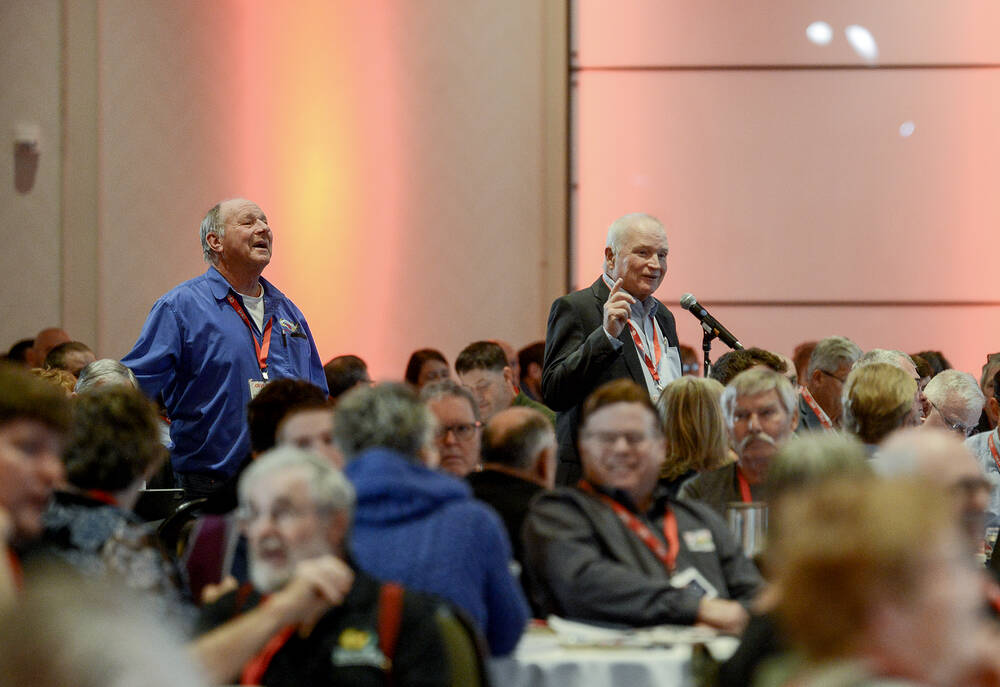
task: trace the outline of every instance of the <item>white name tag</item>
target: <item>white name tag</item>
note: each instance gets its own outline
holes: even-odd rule
[[[670,585],[677,589],[688,589],[695,592],[700,596],[704,596],[710,598],[714,598],[718,597],[718,591],[699,571],[692,567],[690,567],[673,575],[670,579]]]
[[[254,380],[249,380],[249,388],[250,396],[251,400],[255,398],[264,387],[266,385],[266,381],[258,380]]]
[[[686,545],[689,551],[694,552],[713,552],[717,550],[710,530],[706,529],[700,529],[684,532],[683,533]]]

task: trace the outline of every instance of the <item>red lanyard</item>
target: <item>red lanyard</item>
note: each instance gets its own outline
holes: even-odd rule
[[[87,497],[105,504],[113,506],[117,506],[117,501],[112,493],[107,491],[94,489],[84,491],[84,493]]]
[[[997,466],[998,470],[1000,470],[1000,452],[999,454],[994,439],[994,432],[991,432],[988,438],[988,444],[993,458]]]
[[[737,464],[736,470],[742,502],[745,503],[752,503],[753,501],[750,486],[745,476],[739,466]]]
[[[260,685],[263,677],[274,657],[287,642],[296,630],[296,626],[291,625],[282,629],[268,641],[258,654],[253,657],[244,667],[241,676],[240,685]]]
[[[24,586],[23,573],[21,564],[18,556],[13,549],[8,548],[7,553],[10,573],[14,587],[18,590],[23,590]]]
[[[628,324],[635,345],[651,375],[654,381],[658,383],[659,381],[658,367],[662,357],[662,352],[656,326],[655,319],[651,313],[650,318],[652,322],[655,361],[650,359],[644,348],[637,331],[636,327],[629,320]]]
[[[643,543],[651,550],[670,572],[674,570],[678,553],[680,549],[678,527],[676,517],[668,505],[664,515],[663,533],[667,543],[666,545],[657,538],[650,529],[623,506],[608,496],[598,492],[586,480],[581,480],[577,486],[582,490],[600,499],[612,509],[627,528],[638,536]]]
[[[262,376],[267,380],[267,360],[271,338],[272,328],[272,318],[269,318],[263,333],[263,343],[259,344],[253,333],[251,322],[233,294],[229,293],[227,296],[227,300],[243,321],[249,330],[251,335]]]
[[[820,407],[806,387],[800,387],[800,392],[803,399],[819,420],[822,426],[826,429],[833,429],[833,424],[826,412]]]

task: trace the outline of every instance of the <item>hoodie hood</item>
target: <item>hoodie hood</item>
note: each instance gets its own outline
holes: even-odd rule
[[[372,448],[364,451],[348,463],[344,472],[355,488],[357,501],[354,520],[357,526],[411,522],[438,510],[448,502],[465,502],[471,498],[471,489],[466,483],[451,475],[435,471],[408,459],[402,454],[387,448]]]

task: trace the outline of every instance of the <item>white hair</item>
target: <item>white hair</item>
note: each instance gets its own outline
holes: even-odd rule
[[[858,358],[853,367],[855,369],[868,365],[876,363],[884,363],[903,369],[900,362],[907,361],[916,368],[912,358],[907,354],[895,349],[876,349],[866,352]]]
[[[949,368],[937,374],[929,381],[924,391],[925,395],[930,402],[939,408],[943,405],[963,408],[963,423],[967,426],[972,426],[977,423],[985,403],[985,398],[975,378],[970,374]]]
[[[78,394],[84,393],[92,389],[107,385],[129,386],[136,389],[140,387],[133,371],[118,360],[108,359],[97,360],[86,365],[80,372],[74,390]]]
[[[217,264],[218,257],[208,244],[207,237],[210,233],[216,235],[219,239],[223,238],[225,231],[225,224],[220,212],[222,203],[218,203],[209,210],[200,225],[200,236],[203,253],[203,257],[206,263],[213,264]]]
[[[778,397],[789,417],[798,415],[798,405],[797,394],[790,381],[784,375],[767,368],[752,368],[742,372],[732,379],[725,388],[721,397],[721,403],[728,427],[732,428],[734,424],[734,416],[736,400],[740,397],[747,396],[753,396],[773,390],[777,392]]]
[[[807,370],[807,374],[810,378],[817,369],[830,373],[834,372],[845,362],[853,364],[863,355],[860,347],[848,338],[840,336],[831,336],[818,341],[810,357]]]
[[[306,472],[313,502],[317,509],[329,512],[343,512],[351,516],[355,501],[355,490],[343,474],[328,462],[308,451],[289,445],[282,445],[264,452],[243,472],[238,485],[239,502],[241,506],[247,506],[249,499],[249,492],[257,482],[276,473],[291,470],[302,470]]]
[[[634,229],[647,224],[651,224],[662,230],[663,226],[659,220],[649,214],[637,212],[624,215],[613,221],[608,230],[606,242],[606,247],[610,247],[614,255],[618,255],[630,232]],[[607,260],[605,260],[605,270],[607,267]]]

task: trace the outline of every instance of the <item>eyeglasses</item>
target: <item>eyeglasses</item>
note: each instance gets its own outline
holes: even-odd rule
[[[436,431],[436,440],[444,440],[449,432],[453,433],[458,440],[465,441],[472,439],[476,430],[482,426],[481,422],[477,421],[472,423],[463,423],[439,426]]]
[[[832,373],[825,370],[820,369],[819,371],[823,374],[832,378],[838,381],[842,385],[846,383],[846,379],[843,379]]]
[[[627,431],[622,432],[604,431],[589,431],[582,434],[585,440],[593,441],[605,448],[610,448],[614,446],[620,438],[624,438],[626,443],[631,449],[639,446],[653,438],[647,433]]]
[[[928,398],[928,402],[932,408],[936,410],[945,424],[952,430],[962,434],[967,437],[974,433],[976,429],[976,426],[968,426],[962,423],[949,418]]]

